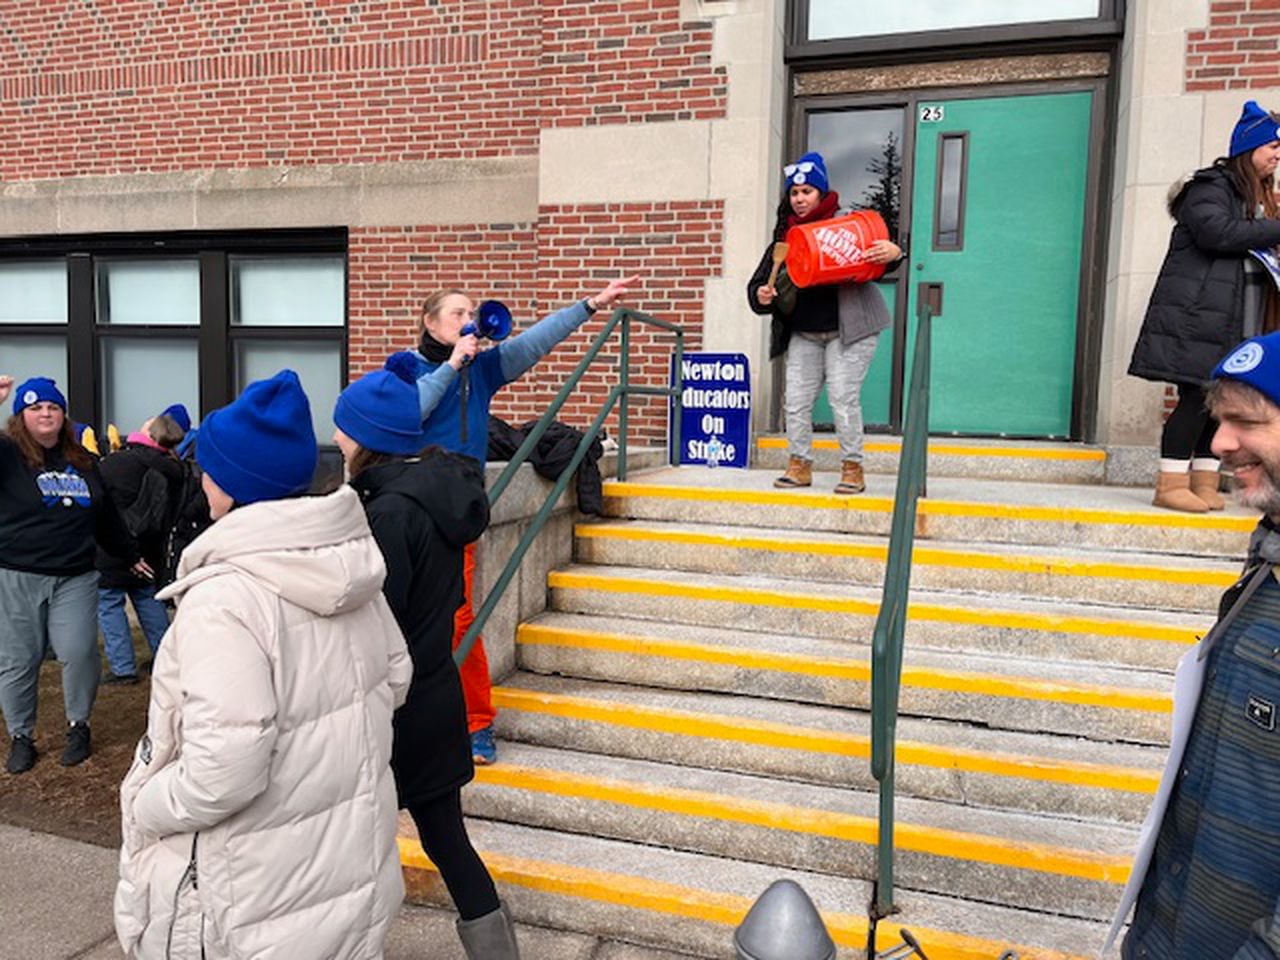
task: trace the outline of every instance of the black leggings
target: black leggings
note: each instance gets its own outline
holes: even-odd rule
[[[468,838],[463,821],[459,788],[421,804],[411,805],[408,809],[417,827],[421,843],[427,855],[437,867],[461,918],[471,920],[496,911],[500,905],[495,886],[486,868]]]
[[[1160,456],[1165,459],[1186,460],[1193,458],[1210,458],[1214,456],[1211,449],[1211,442],[1218,424],[1209,414],[1205,405],[1205,390],[1198,386],[1181,384],[1177,386],[1179,397],[1178,403],[1166,421],[1162,433]]]

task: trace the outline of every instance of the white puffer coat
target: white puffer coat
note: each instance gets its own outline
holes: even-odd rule
[[[329,496],[259,503],[239,508],[213,525],[184,551],[177,581],[161,593],[180,604],[154,662],[147,732],[121,788],[123,845],[114,912],[120,944],[140,960],[371,960],[382,956],[382,941],[402,902],[403,888],[397,846],[397,801],[390,768],[393,710],[404,700],[412,670],[404,639],[382,595],[385,567],[355,492],[347,486]]]

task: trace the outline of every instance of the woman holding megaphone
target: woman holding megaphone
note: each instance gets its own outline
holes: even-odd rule
[[[501,313],[486,302],[479,311],[463,290],[443,289],[427,297],[422,306],[417,383],[424,433],[423,442],[472,457],[483,466],[487,459],[489,403],[498,390],[521,376],[597,311],[617,303],[640,278],[634,276],[610,282],[599,292],[547,316],[521,334],[503,339],[490,349],[480,350],[480,334],[505,334]],[[492,727],[495,712],[491,701],[488,662],[480,637],[460,669],[475,763],[483,765],[495,762],[497,756]],[[476,545],[470,544],[464,554],[464,602],[455,615],[453,644],[455,648],[474,620],[472,600]]]
[[[784,168],[786,190],[778,209],[773,239],[747,286],[748,302],[754,312],[773,317],[770,359],[786,354],[785,411],[789,458],[787,470],[773,485],[783,488],[809,487],[812,483],[812,408],[825,381],[842,457],[841,477],[833,492],[854,495],[866,489],[863,473],[863,424],[860,401],[860,388],[874,357],[880,333],[892,322],[883,297],[873,282],[850,282],[797,287],[773,262],[789,229],[838,217],[840,204],[838,193],[830,189],[824,159],[814,151]],[[878,239],[859,252],[861,262],[884,265],[894,264],[904,256],[900,246],[887,239]]]

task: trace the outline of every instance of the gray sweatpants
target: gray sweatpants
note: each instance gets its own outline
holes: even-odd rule
[[[72,577],[52,576],[0,568],[0,704],[10,737],[19,734],[31,736],[35,728],[39,671],[47,649],[51,649],[62,666],[62,682],[67,722],[88,722],[95,699],[101,670],[97,640],[96,608],[98,573],[92,572]]]
[[[793,334],[787,347],[785,397],[784,402],[789,455],[812,460],[812,409],[825,380],[842,460],[860,462],[863,458],[863,419],[860,401],[860,390],[874,357],[879,338],[877,334],[847,345],[842,344],[836,331],[829,334]]]

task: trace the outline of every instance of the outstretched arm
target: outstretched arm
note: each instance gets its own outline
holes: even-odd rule
[[[600,292],[544,318],[523,333],[500,344],[498,348],[503,378],[507,382],[517,379],[560,342],[568,336],[596,311],[608,308],[623,298],[631,286],[639,281],[638,275],[612,281]]]

